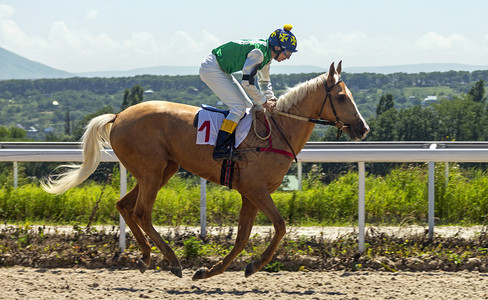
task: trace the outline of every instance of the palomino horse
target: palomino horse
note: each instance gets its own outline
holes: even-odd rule
[[[43,184],[47,192],[60,193],[83,182],[98,167],[101,149],[110,145],[120,161],[137,180],[136,186],[116,203],[117,208],[134,235],[143,253],[138,265],[143,273],[150,264],[151,247],[144,233],[155,243],[170,264],[170,271],[181,278],[182,274],[180,262],[173,251],[153,227],[151,217],[152,208],[158,192],[181,167],[203,178],[216,183],[220,182],[222,162],[217,162],[212,159],[213,146],[196,144],[196,130],[193,123],[198,107],[160,101],[149,101],[130,107],[118,114],[104,114],[91,120],[82,138],[84,162],[80,165],[70,165],[71,169]],[[332,62],[328,73],[294,87],[278,100],[275,111],[271,116],[274,126],[270,137],[274,143],[257,138],[257,133],[251,132],[239,147],[242,160],[235,162],[232,188],[242,195],[242,206],[238,220],[238,231],[234,247],[228,255],[209,269],[203,268],[194,273],[193,280],[202,279],[223,273],[248,242],[253,224],[259,209],[273,222],[275,232],[273,238],[259,260],[249,263],[244,271],[246,277],[260,270],[270,261],[286,231],[285,222],[270,196],[280,185],[292,162],[292,157],[282,154],[288,151],[297,153],[304,147],[316,123],[306,121],[331,122],[350,135],[353,140],[362,140],[370,129],[358,111],[350,91],[340,79],[341,61],[336,71]],[[263,135],[267,134],[264,112],[260,111],[256,113],[257,130]],[[277,149],[282,151],[256,152],[257,147]]]

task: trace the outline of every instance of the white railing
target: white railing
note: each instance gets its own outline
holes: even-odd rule
[[[341,162],[358,163],[359,180],[358,213],[358,241],[360,254],[364,251],[365,213],[365,162],[425,162],[429,164],[428,207],[429,238],[433,239],[434,227],[434,201],[435,197],[434,162],[488,162],[488,142],[345,142],[341,143],[327,142],[308,143],[298,155],[298,170],[299,184],[301,180],[301,162]],[[0,143],[0,161],[13,161],[15,170],[18,162],[52,161],[53,162],[82,161],[82,152],[78,143]],[[201,235],[206,235],[205,190],[206,181],[202,180],[201,197]],[[121,175],[120,180],[120,196],[126,195],[126,169],[120,164]],[[125,222],[120,217],[120,248],[125,249]],[[119,162],[111,149],[102,154],[101,161]]]

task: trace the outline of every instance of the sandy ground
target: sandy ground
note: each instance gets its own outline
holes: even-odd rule
[[[475,272],[421,272],[417,273],[411,272],[388,273],[382,272],[283,272],[273,273],[259,272],[246,279],[243,272],[228,272],[212,278],[200,281],[191,281],[192,270],[184,271],[182,280],[165,271],[148,271],[142,274],[135,270],[77,269],[41,269],[18,267],[12,268],[0,268],[0,299],[133,299],[137,298],[150,299],[322,299],[488,299],[488,274]]]
[[[80,269],[66,268],[45,269],[17,267],[0,268],[0,299],[133,299],[137,298],[160,299],[297,299],[474,299],[488,299],[488,273],[470,272],[465,271],[459,272],[405,272],[391,273],[376,271],[345,272],[341,271],[313,272],[287,272],[269,273],[261,271],[248,278],[244,278],[244,272],[228,272],[212,278],[196,282],[191,280],[193,270],[185,270],[182,279],[178,278],[166,271],[149,270],[142,274],[135,270]],[[356,227],[307,227],[303,228],[289,228],[288,234],[300,236],[321,235],[331,238],[357,231]],[[480,227],[436,227],[435,233],[444,236],[455,236],[470,237],[487,229]],[[395,235],[409,234],[423,232],[425,227],[382,227],[373,229]],[[256,226],[254,233],[268,233],[272,228]],[[60,233],[65,230],[70,231],[72,226],[49,228]],[[182,231],[193,230],[199,233],[199,228],[178,228]],[[162,234],[175,228],[157,228]],[[210,232],[217,229],[208,228]]]
[[[323,236],[324,238],[335,239],[341,236],[353,233],[357,234],[358,230],[358,226],[338,227],[310,226],[306,227],[301,227],[287,226],[287,234],[291,237],[296,237],[303,236],[307,237],[314,236]],[[434,230],[435,236],[450,237],[471,238],[488,229],[483,226],[471,226],[467,227],[457,226],[436,226]],[[366,226],[366,231],[372,230],[394,236],[405,236],[417,234],[425,232],[428,228],[427,226],[407,225],[402,227],[394,226]],[[177,232],[192,232],[196,234],[200,234],[202,228],[198,227],[178,226],[180,227],[155,226],[156,230],[163,235],[167,235]],[[73,226],[64,225],[56,226],[49,226],[31,225],[32,229],[36,232],[38,227],[43,227],[45,233],[68,233],[73,232]],[[237,227],[207,227],[206,230],[207,234],[219,234],[226,233],[232,228],[234,238],[237,232]],[[253,226],[251,236],[256,234],[265,235],[275,232],[272,226]],[[118,226],[93,226],[96,230],[112,231],[114,227],[118,231]],[[8,225],[0,224],[0,230],[6,227],[15,225]],[[127,226],[125,231],[130,231]]]

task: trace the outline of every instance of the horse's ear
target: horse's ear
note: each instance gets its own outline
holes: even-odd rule
[[[335,71],[334,62],[333,62],[330,67],[328,74],[329,79],[330,78],[334,78],[333,77],[335,73]]]
[[[342,69],[342,60],[341,60],[338,65],[337,70],[337,72],[340,76]]]

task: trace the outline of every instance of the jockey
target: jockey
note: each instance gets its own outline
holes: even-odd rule
[[[253,103],[250,98],[255,102],[271,112],[276,104],[276,99],[272,90],[269,73],[270,66],[272,59],[280,62],[289,58],[296,51],[297,41],[291,30],[293,25],[287,24],[282,29],[278,29],[272,32],[268,39],[244,40],[231,41],[216,48],[202,61],[199,73],[201,78],[214,93],[229,107],[230,111],[224,120],[218,134],[216,145],[213,154],[214,160],[232,159],[233,141],[231,137],[240,119],[244,116],[246,109],[252,107]],[[231,73],[242,71],[242,80],[240,84]],[[255,78],[256,74],[258,78],[259,90],[255,84]]]

